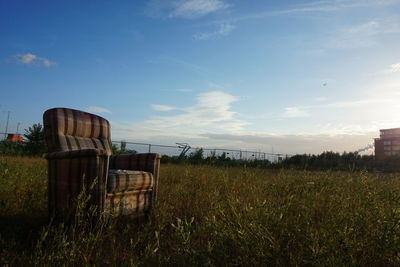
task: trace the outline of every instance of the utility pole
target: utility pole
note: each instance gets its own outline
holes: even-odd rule
[[[7,119],[5,131],[5,140],[7,137],[8,128],[10,113],[10,111],[8,111]]]
[[[17,125],[16,135],[18,135],[19,127],[20,126],[20,122],[18,122]]]

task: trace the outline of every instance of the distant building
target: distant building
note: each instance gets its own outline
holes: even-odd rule
[[[22,143],[24,140],[22,136],[17,134],[8,134],[7,139],[8,140],[12,142],[18,142]]]
[[[396,155],[400,155],[400,128],[394,128],[390,129],[381,129],[380,132],[380,138],[375,138],[375,154],[376,158],[381,159],[387,157]]]

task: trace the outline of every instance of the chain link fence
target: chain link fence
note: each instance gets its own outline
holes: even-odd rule
[[[189,155],[195,152],[200,149],[203,149],[203,157],[216,156],[220,156],[224,153],[227,158],[239,160],[267,160],[271,162],[276,162],[284,159],[291,156],[290,154],[272,153],[265,152],[259,151],[241,150],[224,148],[212,148],[190,147],[188,145],[185,155]],[[120,150],[122,146],[127,150],[135,151],[138,153],[147,153],[149,152],[158,153],[162,155],[175,156],[180,156],[185,147],[181,145],[166,145],[145,143],[122,141],[113,140],[112,144],[117,146]],[[0,133],[0,141],[7,139],[8,134],[16,134],[14,133]],[[22,136],[22,134],[18,134]]]
[[[288,154],[274,153],[270,153],[259,151],[242,150],[222,148],[213,148],[187,147],[185,155],[189,155],[202,148],[204,157],[215,156],[220,156],[224,153],[227,158],[239,160],[267,160],[271,162],[275,162],[280,161],[286,158],[292,156]],[[120,149],[121,147],[127,150],[132,150],[138,153],[145,153],[149,152],[158,153],[163,155],[174,156],[180,156],[185,147],[181,145],[163,145],[157,144],[141,143],[122,141],[112,141],[113,145],[116,145]]]

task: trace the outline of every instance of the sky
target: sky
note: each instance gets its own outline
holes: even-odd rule
[[[112,139],[173,145],[177,142],[185,142],[198,147],[218,147],[284,153],[310,153],[354,151],[370,144],[379,134],[379,129],[400,127],[400,0],[191,0],[105,1],[40,1],[0,0],[0,132],[5,132],[8,110],[10,114],[9,132],[15,132],[19,123],[19,132],[35,123],[41,123],[44,110],[55,107],[65,107],[83,110],[100,115],[110,121]]]

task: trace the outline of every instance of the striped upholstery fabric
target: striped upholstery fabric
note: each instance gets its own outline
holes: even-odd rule
[[[65,151],[54,152],[46,154],[46,158],[49,159],[56,159],[73,158],[82,157],[101,156],[107,156],[107,151],[99,149],[83,149],[79,150],[75,150]]]
[[[152,191],[143,191],[141,192],[131,192],[121,193],[107,194],[105,206],[105,210],[109,212],[120,214],[137,214],[139,215],[147,212],[151,209],[152,205]]]
[[[137,154],[117,155],[112,155],[110,158],[110,169],[119,169],[136,170],[148,172],[153,174],[154,183],[152,190],[153,190],[152,197],[152,205],[155,205],[157,198],[158,186],[158,182],[160,162],[161,156],[156,153],[145,153],[141,154]]]
[[[64,215],[76,206],[77,197],[84,187],[91,188],[89,204],[95,206],[101,211],[116,211],[125,214],[130,214],[140,212],[148,212],[155,202],[160,160],[160,155],[152,153],[146,154],[111,156],[110,123],[104,118],[82,111],[64,108],[55,108],[45,111],[44,116],[44,129],[49,152],[46,156],[48,160],[48,176],[49,212]],[[108,184],[109,166],[112,162],[110,169],[121,169],[126,171],[111,171]],[[130,174],[124,176],[122,172]]]
[[[152,188],[154,180],[152,174],[148,172],[141,171],[125,170],[120,170],[110,169],[108,173],[107,189],[107,193],[123,192],[129,190],[148,190]]]
[[[79,194],[82,190],[83,186],[88,189],[91,196],[88,204],[97,206],[101,209],[104,209],[105,198],[104,194],[105,190],[107,167],[108,160],[107,157],[89,156],[87,157],[70,158],[60,159],[62,158],[52,159],[48,157],[48,190],[48,204],[50,213],[52,214],[56,212],[61,215],[67,215],[70,210],[76,207],[76,200]]]
[[[44,114],[44,128],[49,152],[64,151],[84,149],[92,148],[106,150],[108,155],[111,155],[110,128],[109,122],[103,118],[86,112],[64,108],[55,108],[46,111]]]

